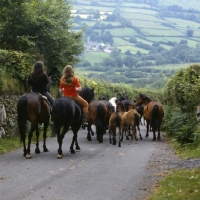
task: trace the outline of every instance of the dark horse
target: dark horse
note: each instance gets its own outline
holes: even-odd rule
[[[105,128],[107,124],[106,122],[107,118],[107,111],[108,113],[107,107],[105,103],[101,101],[94,101],[89,104],[89,112],[87,117],[88,125],[88,132],[87,137],[88,141],[92,141],[91,134],[94,135],[94,134],[91,128],[91,127],[93,123],[96,127],[97,139],[99,143],[103,143],[103,135],[105,132]]]
[[[70,150],[72,154],[76,152],[75,151],[73,147],[75,142],[76,148],[76,150],[80,150],[80,148],[77,141],[77,135],[82,123],[83,112],[82,107],[73,100],[67,97],[60,97],[62,98],[57,98],[54,103],[52,108],[53,128],[53,132],[57,135],[57,139],[59,146],[58,151],[57,158],[62,158],[63,155],[62,150],[62,142],[65,135],[68,131],[70,126],[73,133],[72,144],[71,142]],[[94,89],[88,88],[83,88],[80,96],[82,96],[85,100],[90,102],[94,97]],[[63,128],[61,132],[61,130],[62,126]]]
[[[157,129],[158,133],[157,140],[158,140],[162,139],[160,137],[160,128],[164,115],[164,111],[163,106],[160,102],[153,100],[144,94],[139,94],[139,96],[137,100],[136,101],[136,106],[143,104],[145,105],[143,113],[145,120],[146,118],[147,124],[147,128],[146,137],[150,136],[149,135],[149,125],[151,126],[153,133],[153,141],[155,141],[156,140],[156,136],[155,132]]]
[[[35,93],[33,92],[31,93],[27,93],[22,95],[19,99],[17,103],[18,124],[21,141],[23,142],[24,148],[24,156],[27,158],[31,158],[30,149],[32,136],[34,131],[36,131],[36,138],[37,136],[35,153],[39,154],[40,153],[39,144],[39,135],[38,124],[44,123],[43,132],[43,139],[44,137],[43,144],[43,151],[48,153],[48,149],[46,147],[46,132],[49,124],[50,114],[50,108],[49,104],[46,99],[44,99],[39,93]],[[27,120],[30,121],[31,125],[28,137],[28,145],[26,149],[26,143],[25,145],[26,135],[26,124]]]

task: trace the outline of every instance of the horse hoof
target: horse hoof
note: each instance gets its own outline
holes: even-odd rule
[[[116,142],[111,143],[114,145],[116,145]]]
[[[78,146],[77,145],[76,150],[80,150],[82,149]]]
[[[43,152],[49,152],[49,151],[46,147],[45,149],[44,147]]]
[[[140,137],[140,141],[141,140],[144,138]]]
[[[31,158],[31,154],[26,154],[26,159],[30,159]]]
[[[156,141],[156,138],[153,138],[152,141]]]
[[[39,149],[35,149],[35,152],[36,154],[40,154],[41,153]]]
[[[63,154],[57,154],[57,158],[60,159],[63,157]]]
[[[76,153],[75,150],[71,150],[71,154],[75,154]]]

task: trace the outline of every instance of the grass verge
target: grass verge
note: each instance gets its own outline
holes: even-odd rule
[[[199,168],[189,169],[180,169],[172,170],[160,183],[153,194],[147,199],[150,200],[159,200],[163,199],[170,200],[186,200],[190,199],[195,200],[199,199],[200,195],[200,187],[199,189],[200,181],[200,166]],[[192,144],[182,145],[178,143],[175,139],[169,139],[169,141],[175,151],[177,155],[180,159],[191,159],[200,158],[200,144],[196,145]]]
[[[20,141],[20,137],[17,133],[17,135],[12,136],[2,139],[0,139],[0,154],[3,154],[7,152],[11,152],[12,151],[23,147],[23,143]],[[41,126],[40,129],[40,133],[39,140],[42,141],[43,139],[43,131]],[[36,137],[35,132],[34,132],[31,143],[34,144],[36,141]],[[51,133],[51,129],[49,128],[47,131],[47,138],[50,137]],[[26,138],[26,145],[27,143],[27,136]]]
[[[200,181],[200,168],[196,168],[191,170],[184,169],[174,170],[169,173],[161,182],[160,186],[157,189],[155,193],[148,198],[148,200],[159,200],[163,199],[172,200],[189,200],[187,199],[194,200],[198,200],[200,196],[200,187],[199,189]]]

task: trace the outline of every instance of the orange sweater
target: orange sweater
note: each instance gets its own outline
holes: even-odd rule
[[[74,81],[69,85],[64,84],[62,80],[60,78],[60,83],[59,87],[60,89],[64,89],[63,92],[64,96],[69,96],[70,98],[70,96],[74,97],[72,96],[77,96],[77,92],[75,88],[75,87],[79,87],[81,86],[79,81],[77,77],[74,77]]]

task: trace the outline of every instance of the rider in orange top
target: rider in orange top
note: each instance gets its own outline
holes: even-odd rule
[[[88,112],[88,105],[87,101],[85,101],[82,97],[78,95],[78,91],[81,91],[82,89],[81,85],[78,79],[75,75],[73,69],[71,65],[66,65],[63,70],[63,75],[61,79],[60,80],[59,91],[65,96],[67,96],[75,101],[81,105],[82,105],[83,109],[83,111],[86,115]]]

